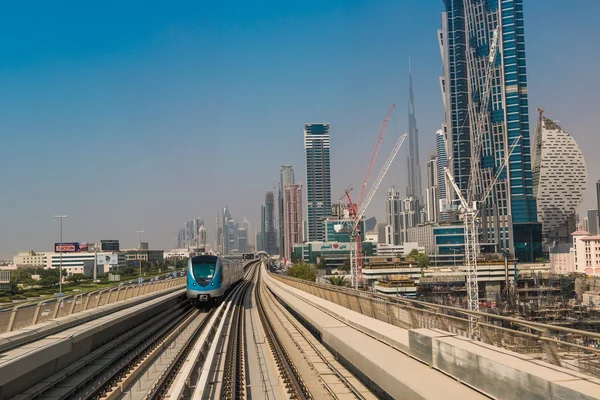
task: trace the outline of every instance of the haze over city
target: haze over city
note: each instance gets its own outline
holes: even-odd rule
[[[397,103],[375,171],[379,170],[397,137],[407,131],[408,62],[411,58],[422,167],[435,146],[435,132],[444,118],[439,79],[442,69],[436,32],[440,25],[441,1],[407,1],[310,1],[286,4],[275,1],[183,4],[148,2],[92,5],[66,1],[60,8],[43,2],[6,4],[0,20],[0,66],[0,130],[4,146],[0,183],[4,189],[0,207],[0,258],[8,258],[21,249],[49,250],[58,239],[58,223],[52,215],[70,214],[65,223],[65,241],[97,241],[104,238],[118,238],[126,247],[137,245],[139,229],[154,248],[172,248],[172,238],[183,222],[197,216],[205,218],[209,242],[214,241],[214,218],[226,204],[236,220],[245,216],[257,228],[265,192],[277,186],[281,164],[293,164],[297,181],[304,181],[302,130],[305,122],[330,122],[331,131],[332,200],[339,198],[351,181],[356,189],[362,180],[381,123],[390,104]],[[600,145],[596,120],[600,82],[595,71],[599,61],[595,25],[600,3],[585,1],[586,12],[562,1],[529,1],[524,5],[531,137],[536,123],[535,108],[541,106],[573,136],[584,152],[588,170],[588,190],[580,211],[595,207],[594,183],[600,176],[600,161],[595,154]],[[386,189],[393,185],[405,193],[407,145],[401,151],[366,214],[384,218]]]

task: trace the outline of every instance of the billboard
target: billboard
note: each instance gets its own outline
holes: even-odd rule
[[[350,243],[332,242],[315,242],[311,244],[311,250],[314,251],[350,251]]]
[[[110,253],[108,254],[98,254],[97,257],[97,264],[99,265],[103,265],[107,264],[112,265],[118,265],[118,254],[114,253]]]
[[[117,240],[101,240],[101,250],[104,251],[120,251],[119,241]]]
[[[63,253],[68,252],[72,253],[75,252],[80,252],[81,250],[80,243],[78,242],[71,242],[69,243],[55,243],[55,252],[58,253],[62,251]],[[87,243],[85,243],[85,247],[87,251]]]

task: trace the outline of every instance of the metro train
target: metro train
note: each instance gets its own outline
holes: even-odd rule
[[[242,260],[228,260],[220,256],[212,255],[197,255],[189,258],[187,272],[187,296],[189,300],[198,306],[211,306],[220,303],[234,286],[244,278],[244,265]]]

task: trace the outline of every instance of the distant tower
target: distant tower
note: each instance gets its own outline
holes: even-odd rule
[[[207,233],[205,228],[204,225],[201,225],[198,232],[199,242],[199,247],[205,247],[206,245],[207,237]]]
[[[439,196],[438,167],[438,159],[436,155],[432,155],[427,164],[427,178],[426,201],[426,214],[427,222],[437,222],[439,219]]]
[[[331,213],[331,184],[330,161],[330,148],[329,123],[321,123],[319,124],[305,124],[304,129],[304,141],[305,161],[307,225],[307,241],[323,241],[325,237],[325,230],[323,222],[324,218]]]
[[[385,243],[391,245],[400,245],[400,215],[402,203],[400,196],[400,192],[393,188],[389,188],[387,196],[386,208]]]
[[[277,239],[275,225],[275,211],[274,192],[267,192],[265,199],[265,241],[266,239],[265,247],[265,251],[271,255],[277,255]]]
[[[412,74],[409,66],[409,92],[408,115],[408,120],[409,124],[408,129],[409,148],[408,165],[408,178],[407,197],[412,197],[418,200],[419,204],[423,204],[423,200],[421,178],[421,169],[419,159],[419,142],[417,125],[414,106],[414,98],[412,78]]]
[[[285,186],[284,197],[284,207],[285,211],[284,220],[285,232],[284,236],[283,249],[282,254],[290,261],[294,244],[299,244],[303,242],[302,200],[302,186],[299,184],[289,184]]]
[[[442,129],[436,131],[436,143],[437,165],[438,198],[438,203],[439,221],[445,221],[449,220],[449,216],[444,211],[448,203],[445,177],[445,173],[444,171],[448,164],[447,162],[446,139],[446,125],[442,124]]]
[[[282,250],[284,248],[285,238],[285,228],[284,224],[285,218],[285,203],[284,199],[285,195],[285,189],[286,185],[295,183],[294,171],[291,165],[282,165],[280,173],[280,182],[278,202],[278,212],[279,240],[279,245]]]

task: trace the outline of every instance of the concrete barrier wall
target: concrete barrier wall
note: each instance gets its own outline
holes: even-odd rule
[[[159,313],[177,306],[185,301],[185,296],[183,292],[179,291],[119,311],[112,315],[107,315],[70,329],[17,348],[6,353],[4,358],[0,358],[0,400],[11,398],[58,372],[114,338],[142,323]]]
[[[361,313],[347,309],[340,309],[328,299],[324,299],[302,291],[303,300],[320,309],[326,311],[340,321],[373,337],[448,375],[490,396],[501,399],[576,399],[581,400],[600,399],[600,380],[586,375],[534,359],[534,358],[437,329],[405,329],[382,322],[380,318],[376,319],[367,317]],[[323,326],[317,319],[310,315],[302,315],[301,310],[297,310],[303,318],[321,333],[322,340],[335,351],[350,355],[356,353],[350,361],[365,365],[365,360],[358,361],[363,356],[355,349],[344,347],[334,335],[329,333],[331,326]],[[297,290],[267,276],[265,280],[270,287],[291,292]],[[321,303],[329,301],[330,307]],[[370,377],[375,369],[369,369]],[[381,378],[385,382],[385,374]]]
[[[494,397],[500,398],[539,399],[600,399],[600,380],[580,373],[539,361],[530,357],[450,334],[441,330],[415,329],[409,331],[409,346],[411,355],[433,367],[470,385]]]

